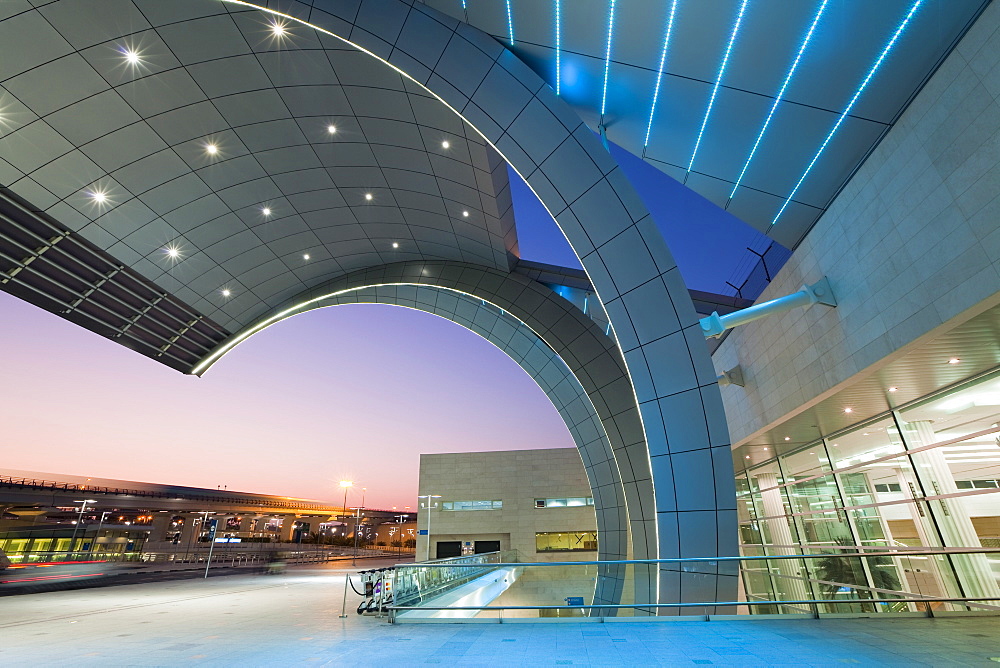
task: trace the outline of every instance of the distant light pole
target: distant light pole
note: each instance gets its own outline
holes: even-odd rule
[[[431,517],[432,503],[430,499],[441,498],[441,495],[420,495],[418,498],[427,500],[424,505],[427,510],[427,542],[426,557],[425,561],[430,561],[431,543],[430,544],[431,537]],[[435,502],[432,506],[436,506]]]
[[[99,525],[93,541],[91,542],[89,553],[92,554],[96,545],[106,517],[111,511],[103,511],[101,515]]]
[[[70,547],[74,554],[74,561],[76,557],[75,541],[79,527],[82,523],[86,505],[89,503],[96,503],[96,500],[91,500],[74,500],[73,503],[81,503],[78,520],[74,527],[74,531],[71,540]]]
[[[352,559],[352,566],[356,566],[356,559],[358,551],[358,544],[359,528],[361,517],[361,509],[363,508],[359,507],[355,509],[356,513],[354,528],[354,549]]]

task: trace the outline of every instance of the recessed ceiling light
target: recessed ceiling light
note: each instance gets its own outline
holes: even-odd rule
[[[961,362],[962,361],[958,358],[952,358],[948,360],[949,365],[950,364],[957,364]]]
[[[304,254],[303,257],[304,260],[308,260],[310,259],[310,255],[308,254]]]
[[[469,215],[469,211],[465,210],[463,210],[462,215],[464,217],[468,217]]]
[[[864,431],[863,436],[868,436],[871,434],[867,432],[865,432]]]
[[[844,409],[844,413],[849,414],[853,412],[853,410],[851,407],[847,407],[845,408]]]
[[[366,193],[365,196],[364,195],[366,201],[370,201],[373,199],[373,195],[370,193]]]
[[[282,36],[286,34],[286,29],[284,25],[280,23],[276,22],[271,24],[271,30],[274,36],[278,37]]]
[[[897,387],[893,386],[888,388],[888,392],[893,393],[897,391],[898,389]]]
[[[336,126],[332,124],[327,125],[327,130],[328,134],[336,134],[337,130]]]
[[[839,444],[835,443],[834,444],[833,442],[832,447],[839,447]]]
[[[763,448],[764,451],[768,451],[769,449],[766,447]]]
[[[213,143],[209,143],[205,145],[205,151],[210,155],[214,155],[218,153],[218,146]]]
[[[222,291],[222,295],[225,297],[227,297],[231,296],[231,291],[228,289],[223,289]]]
[[[98,191],[94,191],[89,194],[93,200],[99,204],[107,202],[107,196],[104,192]]]
[[[399,245],[397,242],[393,242],[391,247],[395,249],[399,247]]]
[[[445,149],[449,149],[450,147],[450,142],[446,140],[442,141],[442,148]]]
[[[746,458],[744,459],[750,459],[750,456],[748,455],[744,457]]]
[[[264,216],[270,216],[272,212],[270,208],[268,207],[264,207],[261,211]]]
[[[131,49],[123,49],[122,52],[126,59],[128,63],[132,65],[136,65],[140,63],[140,59],[139,54],[135,51]]]
[[[169,247],[165,249],[166,254],[171,258],[175,258],[179,257],[179,250],[174,247]]]

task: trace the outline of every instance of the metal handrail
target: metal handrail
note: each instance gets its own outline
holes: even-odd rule
[[[488,565],[495,567],[537,567],[594,565],[599,566],[636,564],[643,565],[701,562],[760,561],[790,559],[818,559],[836,557],[843,558],[850,557],[854,558],[943,555],[980,554],[991,554],[1000,553],[1000,548],[943,548],[936,550],[925,550],[895,549],[879,552],[861,552],[846,554],[796,554],[788,555],[754,556],[697,557],[637,560],[573,561],[565,562],[499,562]],[[391,568],[482,566],[484,564],[444,564],[432,562],[419,562],[412,564],[398,564]]]
[[[610,608],[617,609],[640,608],[654,608],[727,607],[761,605],[781,606],[796,605],[837,604],[898,603],[916,603],[955,602],[970,603],[984,601],[996,601],[1000,602],[1000,598],[990,598],[956,597],[954,598],[923,598],[847,599],[842,600],[826,599],[744,601],[669,603],[600,604],[576,605],[497,606],[390,606],[389,610],[466,610],[470,611],[507,610],[574,609],[595,609]]]

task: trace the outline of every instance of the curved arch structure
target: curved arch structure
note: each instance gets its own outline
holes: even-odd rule
[[[394,283],[421,282],[412,272],[418,262],[441,287],[477,295],[515,315],[555,349],[584,387],[608,437],[614,458],[592,463],[594,478],[602,486],[616,463],[624,490],[635,556],[706,557],[737,554],[735,496],[727,429],[714,373],[691,300],[662,236],[617,164],[578,116],[526,65],[486,34],[410,0],[285,0],[266,7],[233,0],[122,0],[118,2],[58,0],[0,15],[0,37],[14,56],[0,65],[0,286],[180,370],[190,370],[238,333],[289,304],[350,280],[369,287],[368,270]],[[525,178],[579,255],[615,333],[592,345],[565,338],[581,315],[570,305],[553,301],[509,272],[517,249],[504,160]],[[734,600],[736,572],[708,562],[703,566],[659,569],[655,601]],[[603,358],[606,374],[588,371]],[[621,504],[597,512],[621,513]]]
[[[626,435],[630,446],[647,447],[653,473],[659,554],[661,558],[737,555],[735,496],[728,430],[714,370],[698,325],[698,318],[677,267],[655,223],[624,174],[593,133],[541,78],[495,40],[463,23],[424,6],[402,0],[361,0],[349,7],[332,0],[316,0],[310,5],[294,1],[283,5],[283,13],[306,22],[376,56],[406,74],[452,108],[488,141],[527,182],[559,225],[582,262],[611,321],[629,372],[616,389],[619,394],[635,393],[644,432]],[[680,601],[735,600],[736,568],[707,562],[702,566],[660,569],[659,599]]]
[[[336,279],[288,301],[232,337],[205,358],[193,371],[200,375],[253,334],[296,315],[336,305],[371,303],[401,306],[437,315],[471,330],[505,352],[533,378],[559,411],[581,454],[593,493],[598,524],[598,551],[600,560],[640,559],[655,558],[652,518],[643,511],[637,486],[642,482],[649,483],[649,470],[641,456],[633,463],[621,437],[622,430],[641,430],[641,425],[628,423],[629,417],[614,413],[623,398],[606,390],[627,373],[617,347],[591,319],[546,287],[519,274],[510,274],[467,263],[410,262],[369,269]],[[624,585],[624,568],[606,568],[599,574],[595,602],[619,603]],[[655,601],[655,577],[637,568],[634,583],[638,603]]]

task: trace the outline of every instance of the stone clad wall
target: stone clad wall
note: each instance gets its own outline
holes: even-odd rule
[[[818,400],[820,396],[966,311],[969,316],[1000,301],[1000,5],[994,3],[986,10],[826,212],[759,300],[786,295],[827,275],[840,305],[835,309],[814,307],[767,318],[735,330],[712,357],[719,373],[740,363],[746,376],[746,388],[733,386],[721,388],[733,444],[737,445],[772,424]]]

